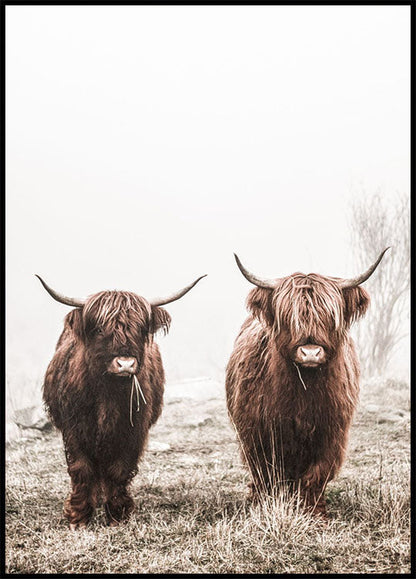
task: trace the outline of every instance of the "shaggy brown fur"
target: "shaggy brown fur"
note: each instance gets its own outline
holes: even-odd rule
[[[359,393],[359,367],[353,344],[348,334],[351,322],[365,313],[369,303],[368,293],[360,287],[341,290],[335,278],[297,273],[280,280],[275,289],[254,288],[248,296],[247,305],[251,314],[243,325],[237,338],[226,372],[226,391],[229,414],[238,434],[243,458],[250,470],[252,478],[252,497],[271,492],[285,483],[298,490],[307,507],[325,516],[324,489],[342,465],[346,449],[348,433]],[[325,361],[316,367],[304,367],[294,362],[299,345],[318,344],[325,352]]]
[[[65,503],[64,513],[73,528],[86,525],[102,497],[109,524],[115,524],[128,517],[134,505],[127,488],[137,471],[137,463],[144,450],[150,426],[155,423],[161,413],[164,388],[164,372],[158,347],[153,341],[153,335],[158,329],[169,330],[170,316],[163,308],[152,306],[143,298],[129,292],[107,291],[91,296],[83,307],[72,310],[66,317],[63,331],[58,341],[55,354],[47,369],[43,389],[44,402],[53,422],[62,432],[68,469],[73,489]],[[137,412],[137,393],[133,391],[133,427],[130,421],[130,397],[132,393],[132,376],[119,376],[107,370],[117,355],[135,358],[137,365],[136,373],[146,402],[140,398]]]

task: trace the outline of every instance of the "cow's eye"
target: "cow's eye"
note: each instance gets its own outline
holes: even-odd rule
[[[102,328],[95,328],[94,330],[94,334],[98,335],[99,334],[103,334],[103,332]]]

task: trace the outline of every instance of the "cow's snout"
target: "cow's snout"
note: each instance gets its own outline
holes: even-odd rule
[[[113,374],[124,376],[132,375],[136,373],[138,368],[138,363],[136,357],[119,356],[114,357],[109,366],[108,371]]]
[[[295,358],[294,362],[306,367],[315,367],[322,364],[326,361],[326,357],[325,350],[321,346],[310,344],[297,347]]]

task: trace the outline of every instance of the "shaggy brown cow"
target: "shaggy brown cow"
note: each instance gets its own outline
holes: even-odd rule
[[[180,298],[192,288],[201,278],[178,292],[164,299],[148,300],[131,292],[121,291],[104,291],[82,300],[65,297],[52,289],[37,275],[51,296],[59,302],[75,307],[66,317],[63,331],[58,341],[54,356],[47,369],[43,387],[43,398],[52,421],[62,433],[72,490],[65,503],[64,512],[72,529],[86,526],[102,496],[108,522],[113,525],[129,517],[134,505],[127,488],[137,471],[137,463],[143,453],[150,426],[156,422],[161,412],[165,378],[159,349],[152,337],[160,329],[168,331],[171,319],[167,311],[159,307]]]
[[[244,276],[256,286],[248,295],[247,306],[251,314],[244,323],[237,338],[226,372],[226,394],[229,414],[238,434],[242,456],[251,473],[251,498],[279,489],[285,482],[287,487],[298,490],[305,507],[325,517],[324,489],[342,465],[346,449],[348,433],[359,395],[359,366],[353,343],[348,333],[351,323],[366,312],[369,302],[369,295],[360,285],[373,273],[386,251],[384,250],[374,264],[361,276],[349,280],[312,274],[296,273],[285,278],[269,280],[259,278],[245,269],[235,254],[237,264]]]

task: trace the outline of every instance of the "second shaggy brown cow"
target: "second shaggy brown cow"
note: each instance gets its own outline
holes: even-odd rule
[[[348,435],[359,392],[359,366],[353,343],[348,332],[351,323],[366,312],[369,302],[369,295],[360,285],[374,272],[386,250],[384,250],[374,264],[362,276],[349,280],[312,274],[296,273],[285,278],[269,280],[259,278],[244,268],[237,256],[236,261],[243,275],[257,287],[250,292],[246,303],[251,315],[245,321],[237,338],[226,372],[226,394],[229,414],[238,434],[243,458],[250,469],[252,496],[257,497],[263,493],[270,493],[284,483],[299,490],[304,504],[316,513],[325,515],[324,489],[342,465],[346,449]]]

